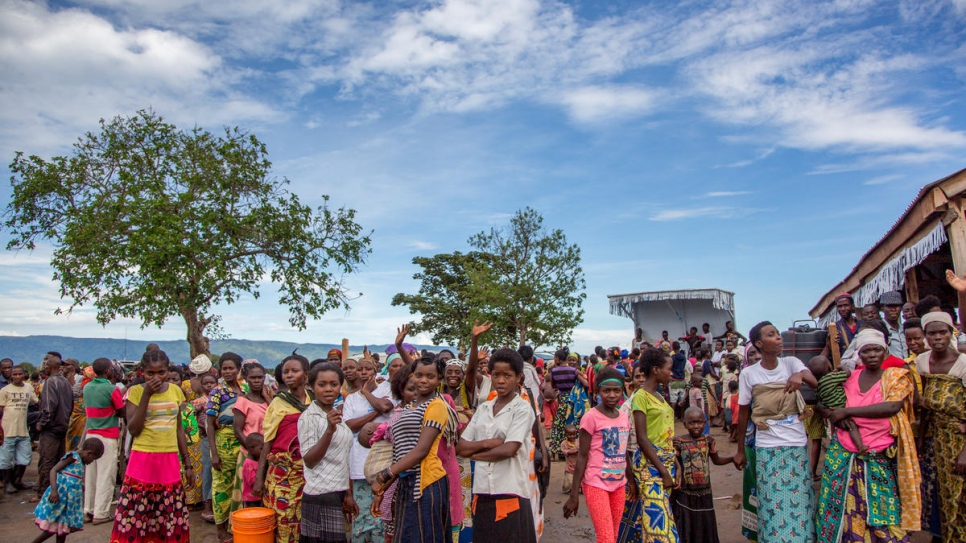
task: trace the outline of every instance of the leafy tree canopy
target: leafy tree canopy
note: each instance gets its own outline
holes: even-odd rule
[[[50,242],[55,248],[51,264],[63,298],[72,300],[66,311],[91,303],[103,325],[120,316],[141,320],[142,327],[163,325],[170,317],[182,317],[187,324],[192,356],[209,350],[206,334],[220,335],[219,316],[212,313],[216,304],[236,302],[244,293],[259,297],[261,284],[267,280],[279,285],[280,303],[289,307],[291,325],[303,330],[309,317],[317,318],[333,308],[348,307],[349,297],[343,278],[363,264],[370,251],[370,237],[354,219],[354,209],[329,209],[327,196],[322,196],[325,204],[314,210],[287,189],[288,180],[271,177],[266,147],[254,135],[229,127],[220,136],[196,127],[189,131],[180,130],[153,112],[142,110],[132,117],[101,120],[99,133],[88,133],[74,144],[72,156],[59,156],[48,160],[18,152],[11,164],[13,196],[6,210],[4,225],[12,236],[7,249],[33,249],[39,240]]]
[[[436,343],[454,343],[463,348],[468,342],[473,320],[487,320],[494,323],[485,339],[494,344],[564,345],[571,340],[573,330],[582,322],[585,281],[580,262],[580,249],[574,244],[569,244],[562,230],[547,231],[539,213],[528,207],[516,213],[507,226],[476,234],[468,242],[476,250],[468,254],[456,253],[414,258],[413,263],[423,269],[413,277],[421,282],[419,292],[413,295],[396,294],[393,305],[403,305],[422,316],[421,322],[413,323],[414,330],[431,333]]]

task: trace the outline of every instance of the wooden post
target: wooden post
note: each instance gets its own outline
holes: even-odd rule
[[[343,338],[342,341],[342,360],[343,362],[347,359],[349,358],[349,341],[347,338]]]
[[[954,219],[949,213],[950,222],[946,222],[946,232],[949,240],[954,272],[961,277],[966,273],[966,219],[963,214],[963,204],[962,199],[958,199],[950,202],[950,211],[956,210]],[[966,293],[958,292],[958,308],[962,311],[966,306]]]
[[[905,278],[905,289],[907,302],[917,303],[920,300],[917,276],[915,266],[906,271]]]

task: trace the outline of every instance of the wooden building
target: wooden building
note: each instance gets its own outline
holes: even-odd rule
[[[869,302],[876,302],[882,293],[894,290],[904,291],[906,301],[917,302],[922,296],[936,295],[946,304],[959,308],[966,308],[966,295],[958,293],[945,282],[945,270],[952,269],[960,276],[966,274],[966,177],[966,168],[925,186],[884,236],[862,256],[849,274],[820,298],[809,314],[823,326],[837,317],[834,306],[835,296],[842,292],[849,292],[854,296],[857,309]]]

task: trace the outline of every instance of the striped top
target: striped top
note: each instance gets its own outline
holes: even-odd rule
[[[562,394],[569,394],[577,379],[577,370],[570,366],[555,366],[550,371],[550,377],[554,387]]]
[[[132,450],[137,451],[155,453],[160,452],[167,453],[178,453],[177,426],[180,422],[180,405],[186,401],[182,390],[175,385],[168,384],[163,392],[153,394],[150,398],[143,428],[140,434],[133,439]],[[139,404],[144,393],[144,385],[135,385],[128,390],[127,400],[135,405]]]
[[[415,476],[417,483],[414,498],[419,499],[423,490],[429,485],[441,479],[446,473],[438,454],[439,443],[443,430],[449,423],[449,412],[448,407],[438,393],[435,397],[417,406],[414,401],[401,411],[392,426],[393,452],[393,463],[397,462],[415,448],[424,426],[434,428],[440,431],[433,443],[426,457],[421,461],[419,465],[407,471],[406,475]]]
[[[846,394],[844,389],[844,385],[849,376],[849,372],[843,371],[831,371],[818,380],[818,385],[816,389],[816,394],[823,405],[830,408],[842,408],[846,407]]]
[[[121,392],[105,378],[95,378],[83,388],[83,395],[86,417],[86,433],[95,434],[107,438],[119,439],[119,420],[116,413],[118,409],[123,408],[125,404]]]

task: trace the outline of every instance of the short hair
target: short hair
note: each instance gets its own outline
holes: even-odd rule
[[[559,361],[566,361],[570,353],[569,348],[563,347],[555,352],[554,357]]]
[[[922,329],[921,318],[915,317],[906,320],[903,324],[903,331],[911,329]]]
[[[596,375],[596,388],[599,389],[602,383],[608,380],[615,379],[619,380],[623,384],[626,377],[613,367],[605,366],[598,371]]]
[[[873,307],[878,311],[880,310],[880,306],[877,302],[873,301],[863,305],[863,308],[868,307]]]
[[[310,387],[314,387],[319,374],[323,372],[333,372],[337,374],[340,385],[344,384],[345,378],[342,370],[336,363],[326,362],[315,366],[309,370],[308,377],[308,384]]]
[[[749,341],[758,349],[757,342],[761,340],[761,332],[764,327],[769,326],[775,326],[769,321],[762,321],[753,326],[748,335]]]
[[[0,360],[0,365],[5,364],[3,363],[9,362],[13,367],[13,360],[10,358],[2,358],[4,359]]]
[[[84,440],[79,449],[91,452],[96,455],[97,458],[100,458],[104,453],[104,446],[103,442],[99,439],[91,437]]]
[[[284,366],[288,361],[293,360],[297,361],[302,365],[303,371],[308,372],[309,368],[308,360],[304,355],[297,354],[297,348],[289,355],[284,358],[281,363],[279,369],[284,370]],[[281,376],[275,376],[278,378]]]
[[[705,413],[701,408],[694,406],[689,406],[685,411],[681,419],[687,419],[688,415],[695,414],[700,415],[704,420]]]
[[[54,356],[59,359],[63,360],[63,358],[60,352],[54,351],[49,351],[45,354],[49,355]]]
[[[243,378],[247,378],[253,369],[260,369],[263,373],[267,373],[265,369],[260,363],[256,362],[252,362],[246,365],[243,365],[241,374],[242,373]]]
[[[567,424],[564,428],[565,432],[570,431],[577,432],[577,427],[573,424]]]
[[[230,362],[234,363],[235,367],[240,370],[243,360],[241,356],[233,352],[228,351],[222,354],[219,358],[218,366],[220,370],[226,362]]]
[[[168,366],[168,372],[177,374],[179,378],[180,381],[184,373],[181,367],[182,366],[180,366],[172,364]]]
[[[216,382],[217,384],[218,379],[215,375],[209,372],[204,374],[199,377],[199,383],[203,383],[206,378],[210,378]]]
[[[322,363],[328,362],[328,358],[316,358],[311,361],[308,366],[310,370],[312,368]]]
[[[534,351],[532,347],[528,345],[521,345],[517,350],[518,354],[521,356],[524,361],[531,361],[534,355]]]
[[[680,350],[680,343],[677,341],[672,341],[671,346],[672,349],[676,351]]]
[[[147,351],[143,354],[140,362],[140,366],[142,370],[155,363],[163,363],[166,367],[170,365],[170,360],[164,351],[160,350],[156,350],[154,351]]]
[[[509,364],[511,368],[518,376],[523,374],[524,368],[524,357],[518,352],[508,348],[500,348],[491,353],[488,363],[489,372],[493,372],[496,363],[505,363]],[[522,348],[527,346],[522,346]]]
[[[24,367],[18,365],[14,365],[11,369],[11,375],[13,371],[19,370],[25,373],[26,375],[26,371]]]
[[[739,388],[739,382],[736,380],[733,380],[729,381],[728,386],[729,391],[733,392],[738,390]]]
[[[250,449],[260,445],[264,445],[264,437],[262,433],[257,432],[253,432],[245,437],[245,444],[246,448]]]
[[[416,367],[423,365],[430,365],[436,368],[439,378],[444,377],[446,362],[438,359],[431,354],[427,354],[414,361],[410,369],[411,372],[415,372]]]
[[[408,365],[405,365],[397,371],[390,380],[390,389],[394,398],[402,400],[404,391],[411,375]]]
[[[100,376],[106,375],[113,367],[112,362],[106,358],[102,357],[94,360],[92,367],[95,375]]]
[[[645,376],[649,376],[654,370],[664,366],[667,362],[667,358],[663,350],[651,347],[643,350],[641,354],[641,357],[635,365],[635,366],[639,368]]]
[[[942,308],[942,302],[936,295],[928,295],[920,299],[920,300],[915,306],[915,312],[917,317],[922,318],[925,314],[929,313],[932,308],[938,307]]]

